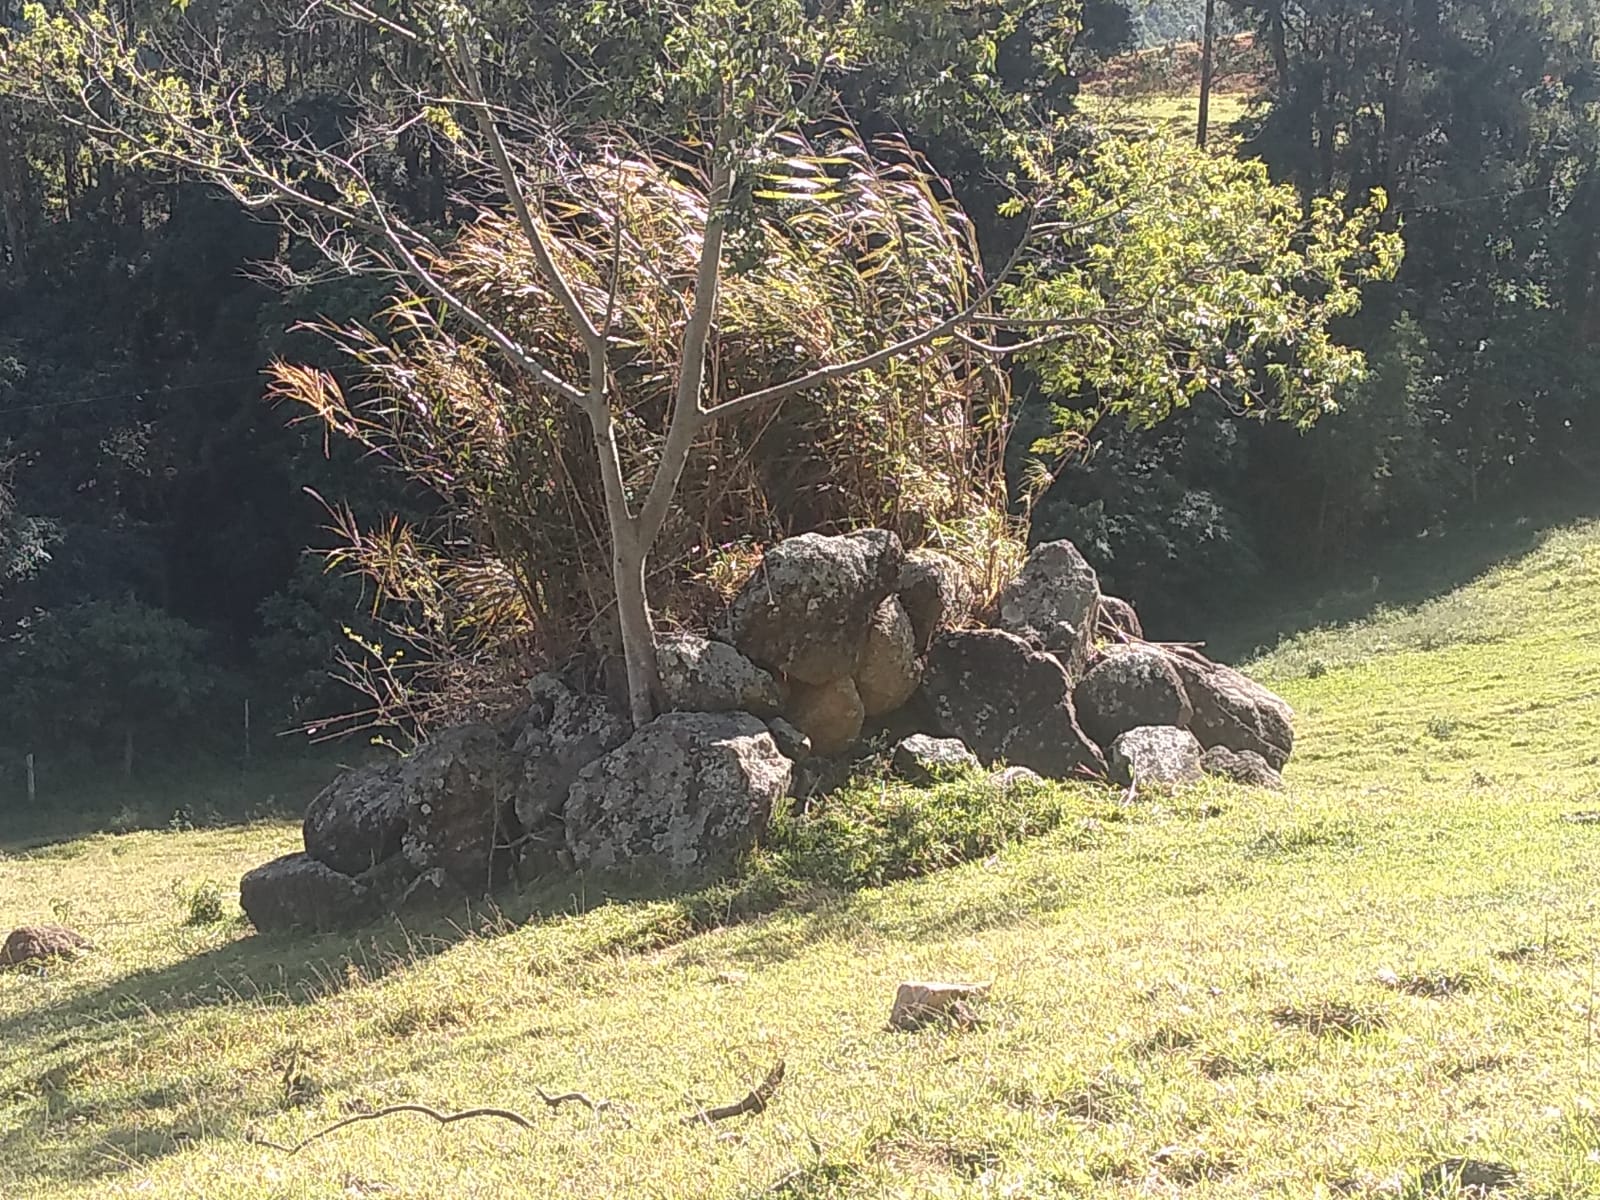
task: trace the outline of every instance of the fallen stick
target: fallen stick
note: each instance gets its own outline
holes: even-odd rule
[[[708,1124],[747,1114],[763,1112],[784,1078],[785,1064],[781,1059],[767,1075],[762,1083],[737,1102],[699,1111],[683,1118],[683,1124],[693,1124],[701,1122]]]

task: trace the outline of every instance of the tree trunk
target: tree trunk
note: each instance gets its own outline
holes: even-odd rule
[[[1203,149],[1207,143],[1210,100],[1213,82],[1215,35],[1215,0],[1205,0],[1201,61],[1201,70],[1197,136],[1197,146]]]
[[[645,587],[646,554],[634,529],[620,533],[613,531],[613,576],[628,684],[630,717],[636,729],[648,723],[655,715],[659,673],[655,647],[655,634]]]

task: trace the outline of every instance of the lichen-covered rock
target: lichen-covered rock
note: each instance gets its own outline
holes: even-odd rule
[[[905,609],[896,597],[890,596],[880,603],[871,616],[854,682],[866,716],[870,718],[893,712],[905,704],[914,693],[921,679],[915,630]]]
[[[1097,575],[1070,540],[1062,540],[1038,544],[1029,554],[1017,579],[1006,587],[999,598],[994,625],[1054,652],[1074,681],[1081,677],[1099,618],[1101,594]]]
[[[777,680],[730,645],[693,635],[675,635],[662,638],[657,649],[658,665],[667,709],[703,712],[742,711],[766,717],[780,712],[784,701]]]
[[[240,884],[240,905],[252,924],[263,933],[297,928],[325,930],[360,924],[375,915],[375,897],[369,888],[306,854],[289,854],[259,866],[244,875]]]
[[[13,966],[28,962],[60,958],[74,958],[93,948],[89,939],[65,926],[53,922],[38,925],[19,927],[11,932],[0,947],[0,966]]]
[[[1201,768],[1208,774],[1225,778],[1238,783],[1273,790],[1281,790],[1284,785],[1281,775],[1271,767],[1258,752],[1247,750],[1237,752],[1223,746],[1213,746],[1205,751],[1201,757]]]
[[[1022,638],[999,629],[941,632],[931,644],[921,690],[929,711],[945,735],[962,739],[987,765],[999,761],[1029,767],[1045,776],[1060,779],[1104,774],[1105,766],[1101,751],[1080,729],[1074,713],[1070,681],[1061,663],[1049,653],[1035,650]]]
[[[1190,701],[1179,675],[1166,654],[1154,647],[1136,644],[1110,648],[1083,677],[1074,691],[1074,702],[1080,726],[1100,746],[1107,749],[1122,732],[1141,726],[1187,726],[1192,714]]]
[[[811,685],[822,685],[855,675],[870,616],[898,581],[904,555],[897,536],[885,530],[866,530],[846,535],[805,534],[785,540],[772,547],[730,606],[727,629],[733,644],[757,665]]]
[[[913,734],[896,743],[892,755],[892,764],[897,774],[913,782],[923,783],[952,774],[965,768],[976,768],[979,764],[977,756],[958,738],[938,738],[924,734]]]
[[[925,653],[934,635],[942,629],[957,625],[969,614],[973,602],[960,566],[948,556],[933,550],[919,549],[907,553],[896,587],[896,592],[912,623],[917,654]]]
[[[1292,708],[1277,695],[1234,669],[1211,662],[1192,650],[1170,649],[1165,651],[1182,681],[1194,711],[1189,726],[1206,749],[1221,746],[1237,751],[1255,751],[1276,771],[1281,771],[1292,751],[1294,739]]]
[[[815,686],[797,683],[792,685],[786,714],[790,722],[805,734],[816,754],[826,756],[842,753],[861,736],[866,712],[853,679],[844,678],[827,685]]]
[[[399,783],[400,762],[392,760],[351,769],[329,783],[309,805],[303,823],[303,836],[306,853],[344,875],[356,875],[397,854],[406,825],[407,801]]]
[[[1124,599],[1103,594],[1100,601],[1098,628],[1100,635],[1119,641],[1143,639],[1144,635],[1141,622],[1133,605]]]
[[[780,753],[795,763],[800,763],[810,758],[814,752],[814,747],[809,737],[789,721],[781,717],[771,717],[766,720],[766,724]]]
[[[754,844],[766,827],[774,807],[788,792],[793,764],[779,753],[765,724],[749,714],[668,713],[642,728],[620,747],[585,767],[571,787],[564,815],[567,843],[575,865],[584,870],[621,871],[680,881],[724,868]]]
[[[1196,781],[1202,777],[1201,745],[1189,730],[1171,726],[1143,726],[1124,731],[1112,743],[1108,759],[1112,779],[1125,786],[1153,785],[1171,788]]]
[[[625,742],[632,732],[631,723],[616,710],[606,696],[579,694],[553,675],[539,675],[528,684],[531,704],[514,732],[510,765],[514,812],[522,832],[532,832],[558,819],[571,783],[584,766]]]
[[[513,820],[511,756],[495,730],[486,724],[466,724],[439,732],[404,759],[399,777],[407,799],[406,830],[402,838],[402,851],[421,871],[440,867],[468,892],[481,895],[492,886],[491,872],[497,842],[508,842]]]

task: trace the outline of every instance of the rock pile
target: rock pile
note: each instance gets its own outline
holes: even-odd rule
[[[801,775],[824,779],[870,726],[910,733],[892,757],[898,771],[921,781],[980,764],[1024,777],[1119,779],[1124,785],[1179,785],[1208,772],[1258,786],[1275,787],[1293,744],[1292,713],[1283,701],[1241,674],[1187,649],[1144,642],[1133,606],[1101,592],[1097,575],[1069,541],[1038,545],[980,628],[958,564],[932,551],[904,552],[894,533],[870,529],[849,535],[802,534],[774,546],[734,600],[716,636],[675,635],[658,647],[665,714],[636,731],[609,701],[545,674],[529,682],[527,707],[496,722],[464,725],[436,735],[404,760],[351,770],[313,799],[304,822],[304,850],[252,870],[241,883],[241,903],[258,928],[327,927],[484,893],[515,868],[521,878],[566,870],[643,872],[656,879],[689,879],[722,869],[754,844]]]

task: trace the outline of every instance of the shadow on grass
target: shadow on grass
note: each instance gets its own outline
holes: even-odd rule
[[[1463,522],[1394,544],[1377,553],[1277,591],[1264,590],[1226,617],[1209,621],[1205,632],[1210,656],[1226,662],[1238,662],[1269,650],[1288,638],[1323,626],[1359,622],[1386,608],[1410,608],[1458,589],[1490,571],[1534,552],[1557,530],[1580,520],[1600,517],[1600,499],[1591,491],[1533,498],[1495,518]],[[1203,631],[1191,629],[1182,632],[1189,637]]]

